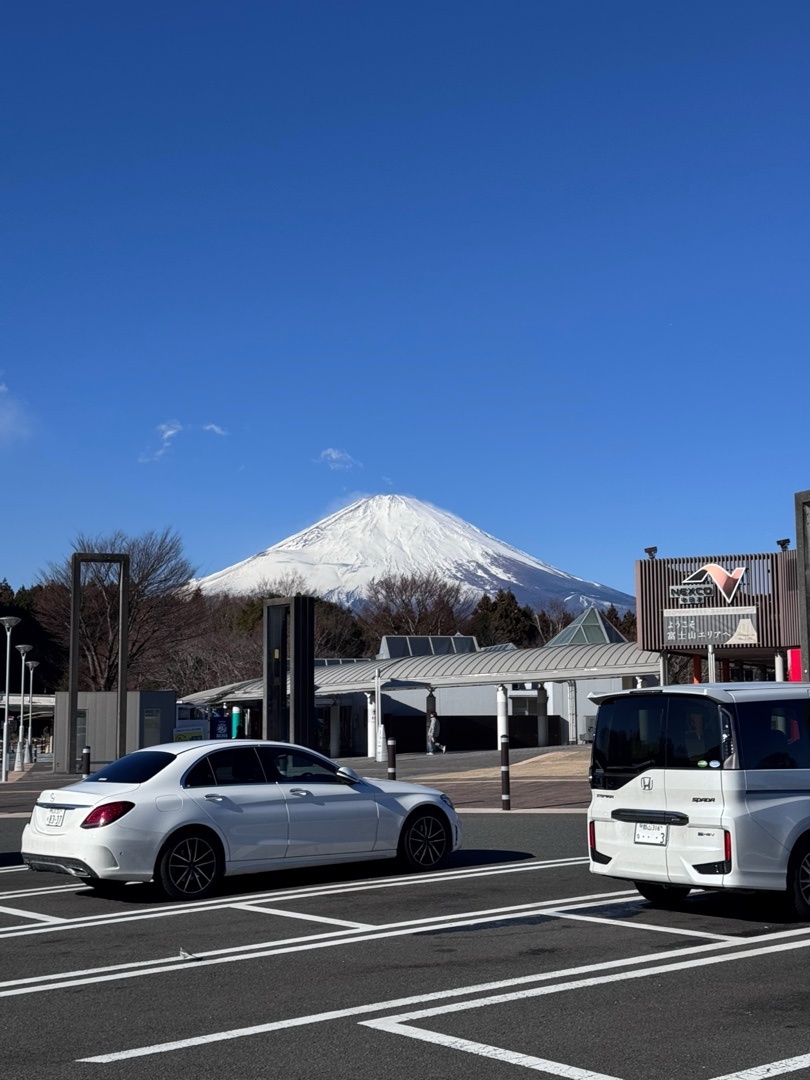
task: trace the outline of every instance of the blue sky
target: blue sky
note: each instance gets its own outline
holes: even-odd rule
[[[17,3],[0,10],[3,148],[0,319],[0,465],[6,516],[0,573],[15,589],[70,553],[75,535],[175,528],[200,574],[212,573],[271,545],[364,494],[400,493],[426,500],[562,569],[633,593],[633,562],[652,544],[662,556],[775,550],[775,539],[794,535],[793,493],[810,487],[804,411],[808,393],[809,6],[804,2],[587,2],[583,0],[328,0]]]

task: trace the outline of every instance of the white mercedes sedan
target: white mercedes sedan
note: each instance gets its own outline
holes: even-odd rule
[[[31,870],[72,874],[99,892],[113,892],[121,883],[155,881],[171,899],[194,900],[210,896],[223,876],[279,869],[399,857],[405,868],[424,872],[441,867],[461,843],[461,825],[450,798],[437,790],[409,783],[365,778],[309,749],[285,743],[241,740],[180,742],[160,745],[130,753],[77,784],[41,792],[22,837],[22,859]]]

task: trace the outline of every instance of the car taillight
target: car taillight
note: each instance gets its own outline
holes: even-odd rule
[[[726,830],[724,832],[724,848],[726,867],[726,872],[730,871],[732,867],[732,844],[730,831]]]
[[[81,824],[81,828],[96,828],[105,826],[118,820],[131,810],[136,805],[126,800],[104,804],[93,809]]]
[[[591,851],[596,850],[595,833],[595,821],[591,820],[589,823],[589,846]]]

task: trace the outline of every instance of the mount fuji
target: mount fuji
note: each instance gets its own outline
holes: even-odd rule
[[[204,593],[250,594],[292,575],[300,575],[313,594],[349,607],[359,608],[370,580],[390,575],[417,575],[433,571],[445,580],[468,587],[477,594],[495,594],[498,589],[511,590],[520,604],[538,609],[547,607],[550,601],[562,602],[569,610],[594,606],[605,608],[613,604],[620,611],[635,610],[635,597],[561,571],[482,531],[457,516],[412,497],[396,495],[378,495],[359,500],[306,529],[233,566],[190,582]]]

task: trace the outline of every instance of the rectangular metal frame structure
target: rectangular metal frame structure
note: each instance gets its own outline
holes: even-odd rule
[[[118,696],[116,726],[116,748],[118,758],[126,753],[127,683],[128,637],[128,616],[130,573],[130,555],[122,553],[77,553],[72,554],[71,565],[71,606],[68,699],[68,757],[66,768],[70,773],[79,771],[75,757],[75,745],[78,732],[78,702],[79,640],[81,601],[81,567],[85,563],[119,564],[119,607]]]
[[[290,598],[264,599],[263,604],[264,653],[263,692],[264,737],[273,740],[290,741],[309,747],[315,746],[314,661],[314,597],[297,596]]]

